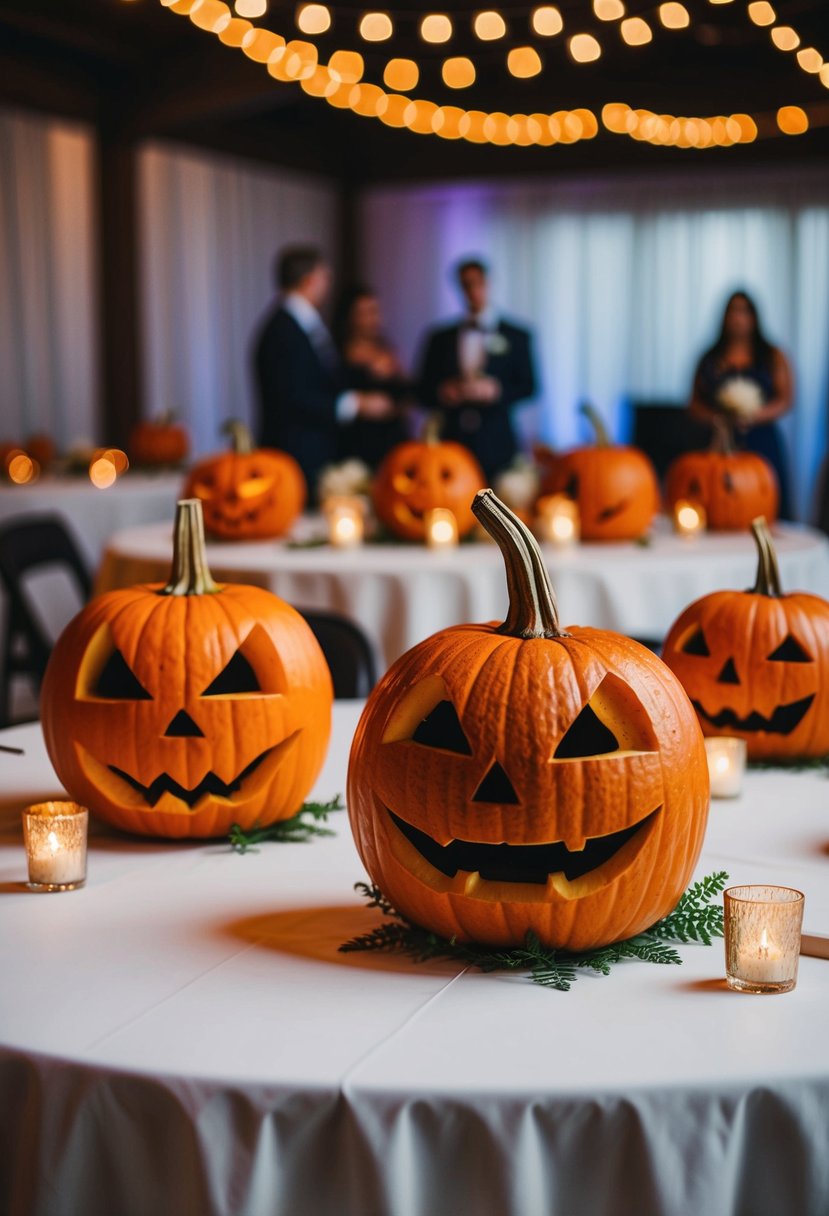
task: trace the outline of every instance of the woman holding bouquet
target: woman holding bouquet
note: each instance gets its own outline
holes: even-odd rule
[[[763,334],[755,303],[747,292],[740,290],[732,293],[727,302],[718,341],[701,358],[696,369],[689,411],[696,420],[713,425],[720,419],[730,423],[737,446],[756,452],[766,458],[776,472],[780,491],[780,517],[790,519],[789,480],[783,439],[776,421],[791,408],[793,400],[793,378],[789,363],[782,351],[771,344]]]

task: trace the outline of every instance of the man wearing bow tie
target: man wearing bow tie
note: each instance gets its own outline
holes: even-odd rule
[[[309,247],[294,247],[284,250],[277,261],[276,276],[281,298],[264,323],[254,346],[254,364],[260,399],[260,444],[289,452],[300,464],[313,500],[320,470],[337,459],[340,431],[358,417],[375,420],[388,418],[395,408],[390,397],[382,392],[346,392],[338,351],[320,314],[331,288],[331,271],[319,250]]]
[[[477,457],[489,482],[512,462],[518,448],[511,416],[513,405],[534,395],[536,388],[530,331],[502,318],[490,304],[487,266],[477,259],[467,259],[457,267],[458,283],[468,309],[463,321],[430,331],[426,339],[419,381],[421,403],[440,414],[442,421],[442,437],[464,443]]]

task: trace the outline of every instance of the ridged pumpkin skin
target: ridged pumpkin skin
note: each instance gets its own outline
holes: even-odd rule
[[[681,681],[695,707],[704,734],[744,737],[750,759],[792,759],[829,755],[829,602],[808,593],[781,594],[776,568],[769,579],[768,550],[761,550],[758,584],[751,591],[725,590],[704,596],[686,608],[668,632],[663,651],[664,659]],[[754,524],[755,536],[763,536],[763,525]],[[757,544],[772,545],[768,533]]]
[[[353,741],[348,774],[348,809],[357,846],[368,873],[393,904],[411,920],[441,935],[499,946],[521,946],[529,929],[548,945],[581,950],[622,939],[644,930],[671,910],[686,887],[700,851],[708,812],[708,774],[702,735],[690,703],[677,679],[652,652],[618,634],[576,627],[556,637],[511,637],[494,624],[467,624],[439,632],[398,659],[370,696]],[[580,730],[593,713],[615,737],[591,755],[590,726]],[[445,718],[436,735],[428,736],[434,712]],[[519,853],[520,846],[548,846],[547,853]],[[445,722],[455,711],[458,723],[451,730]],[[584,860],[585,873],[572,872]]]
[[[333,695],[329,670],[312,632],[297,612],[270,592],[253,586],[227,585],[210,594],[161,594],[160,584],[109,592],[92,600],[70,623],[55,645],[45,676],[41,700],[42,723],[48,754],[69,795],[109,823],[130,832],[169,837],[209,837],[225,835],[234,822],[246,828],[291,816],[297,811],[320,770],[328,746]]]
[[[476,524],[469,505],[475,493],[485,485],[484,475],[478,462],[469,450],[459,443],[428,439],[400,444],[388,453],[377,472],[371,489],[375,511],[381,522],[398,536],[411,541],[423,541],[425,537],[424,512],[436,508],[448,508],[455,514],[460,537],[468,534]]]
[[[539,496],[563,493],[578,503],[581,538],[590,541],[616,541],[637,539],[647,531],[659,509],[660,495],[656,474],[650,459],[638,448],[622,445],[611,445],[601,420],[589,406],[581,409],[589,417],[597,435],[597,445],[577,448],[559,455],[549,454],[544,460],[545,468]]]
[[[287,453],[269,448],[253,449],[249,433],[241,423],[234,422],[225,427],[233,436],[233,450],[208,457],[191,469],[184,490],[184,497],[196,497],[202,502],[205,528],[209,534],[227,540],[276,538],[286,533],[304,508],[307,492],[304,475],[297,461]]]
[[[168,416],[153,420],[145,420],[138,423],[132,431],[128,445],[130,457],[133,463],[140,466],[158,466],[179,465],[187,458],[190,445],[189,435],[185,427],[173,422]]]
[[[777,516],[779,495],[775,473],[771,465],[760,455],[745,451],[721,452],[712,450],[686,453],[672,461],[666,476],[666,499],[671,508],[682,498],[701,504],[705,510],[708,529],[716,531],[742,531],[749,527],[754,518],[761,515],[773,522]]]

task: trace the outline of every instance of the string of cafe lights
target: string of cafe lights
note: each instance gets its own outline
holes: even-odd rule
[[[365,62],[359,51],[335,50],[326,63],[320,61],[318,47],[306,38],[329,33],[334,19],[329,5],[300,2],[294,11],[297,29],[306,39],[284,37],[250,20],[267,13],[267,0],[235,0],[235,13],[224,0],[160,0],[161,4],[265,66],[275,80],[299,85],[305,92],[339,108],[417,133],[503,146],[551,146],[595,137],[600,122],[590,109],[558,110],[552,113],[511,114],[473,110],[406,95],[420,82],[420,66],[410,57],[390,56],[383,71],[384,87],[364,80]],[[809,115],[799,106],[781,106],[775,114],[742,114],[686,117],[657,113],[618,102],[604,105],[600,119],[606,131],[658,146],[703,149],[752,142],[761,134],[799,135],[809,129]],[[772,42],[780,51],[796,51],[798,66],[829,87],[829,68],[816,48],[802,46],[799,34],[790,26],[778,24],[774,8],[765,0],[747,4],[747,16],[757,27],[770,26]],[[590,63],[601,57],[602,44],[590,33],[565,34],[565,21],[556,5],[542,5],[523,11],[529,19],[528,30],[540,38],[553,39],[562,34],[571,58],[578,63]],[[617,23],[623,42],[634,48],[652,41],[653,27],[641,16],[627,18],[623,0],[592,0],[594,16],[605,23]],[[395,22],[386,12],[337,8],[337,19],[353,18],[357,35],[372,48],[394,38]],[[419,15],[419,34],[429,50],[444,48],[454,35],[458,19],[445,12]],[[495,44],[508,35],[507,21],[497,10],[463,14],[479,42]],[[544,69],[540,54],[533,45],[511,45],[506,55],[507,70],[518,79],[534,77]],[[448,56],[442,62],[441,73],[445,87],[459,91],[473,84],[479,73],[469,56]],[[653,10],[666,31],[687,29],[692,19],[685,4],[667,0]],[[709,4],[728,4],[734,0],[708,0]]]

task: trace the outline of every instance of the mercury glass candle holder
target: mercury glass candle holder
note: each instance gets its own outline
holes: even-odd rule
[[[672,514],[675,531],[681,536],[692,539],[705,531],[707,522],[705,510],[701,504],[688,500],[678,500],[674,505]]]
[[[727,986],[737,991],[759,994],[784,993],[795,988],[801,941],[801,931],[804,903],[804,893],[791,888],[765,885],[748,885],[728,888],[724,893],[724,924]]]
[[[711,796],[717,798],[727,798],[740,796],[742,789],[742,785],[746,764],[747,748],[745,739],[725,736],[714,736],[704,739],[709,771]]]
[[[577,544],[580,537],[580,518],[578,504],[567,496],[562,494],[544,496],[537,501],[537,532],[542,540],[561,548]]]
[[[360,546],[363,542],[365,526],[362,502],[357,496],[337,496],[327,499],[324,509],[327,520],[330,544],[338,548],[352,548]]]
[[[459,536],[457,520],[453,512],[447,508],[434,508],[424,512],[424,526],[427,547],[434,549],[452,549],[458,545]]]
[[[73,890],[83,886],[86,878],[88,811],[74,802],[48,801],[25,808],[22,814],[25,845],[28,863],[29,887],[35,891],[48,892]]]

